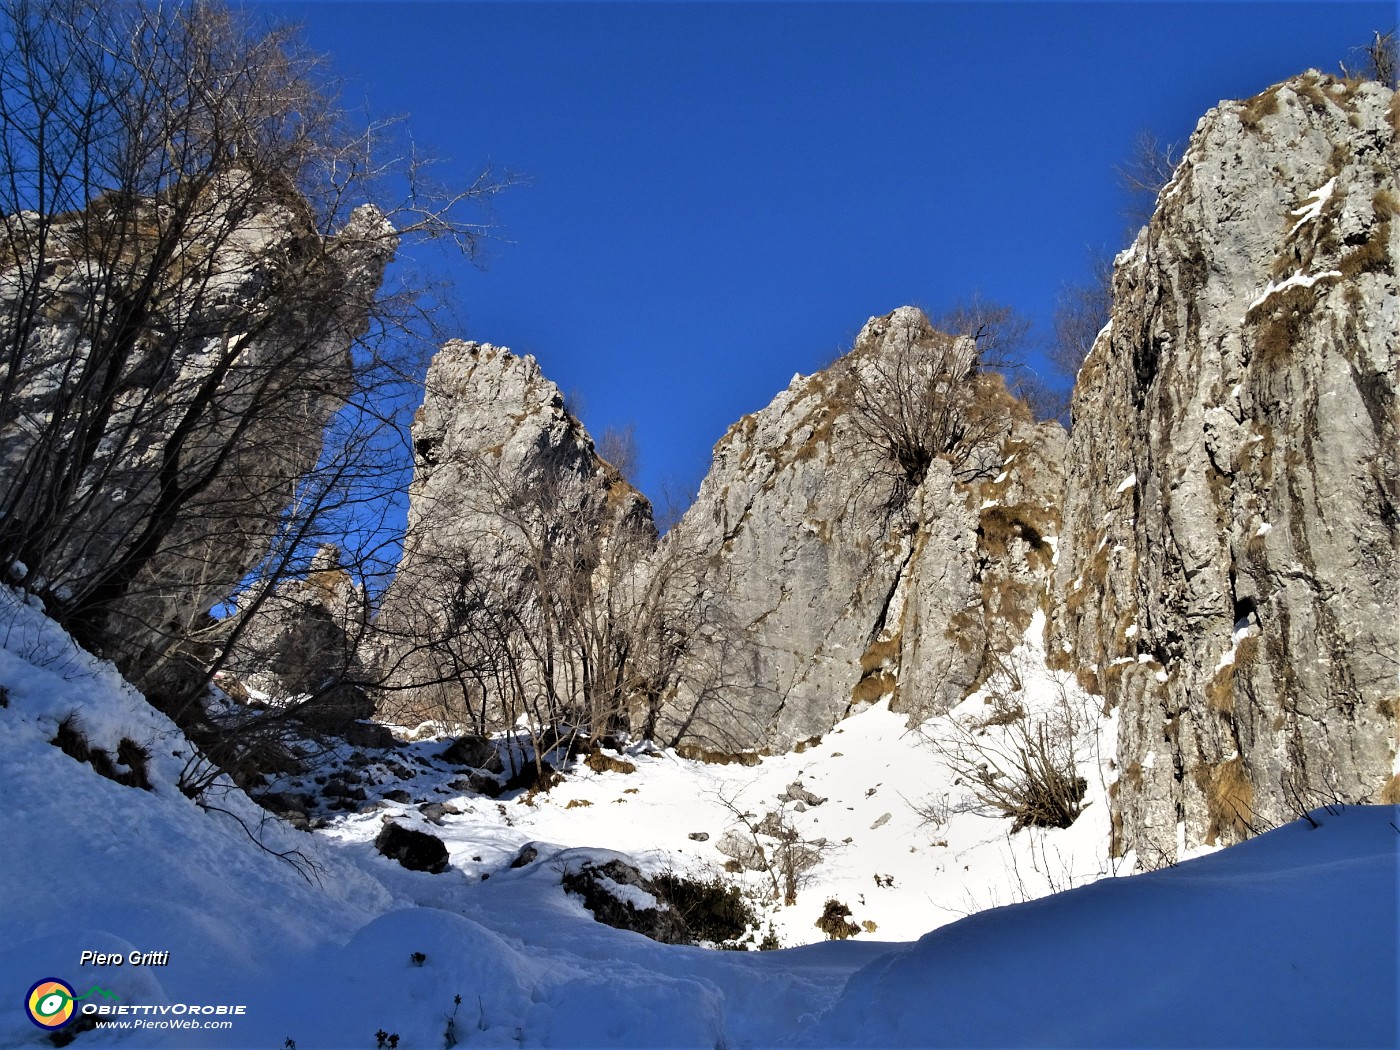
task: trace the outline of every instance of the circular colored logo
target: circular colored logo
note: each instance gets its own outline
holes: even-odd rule
[[[29,1017],[37,1026],[49,1030],[61,1029],[72,1021],[74,1013],[74,993],[71,986],[59,979],[49,978],[36,982],[30,989],[26,998],[26,1006]]]

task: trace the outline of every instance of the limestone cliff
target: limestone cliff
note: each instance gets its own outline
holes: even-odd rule
[[[221,676],[221,682],[236,693],[253,690],[281,709],[293,708],[298,719],[317,728],[343,732],[349,723],[372,716],[374,704],[363,685],[369,680],[368,670],[361,665],[358,649],[365,633],[370,608],[366,590],[342,564],[342,552],[329,544],[317,550],[305,577],[279,580],[265,593],[256,588],[244,594],[239,608],[245,620],[236,642],[230,647],[224,667],[238,682]]]
[[[1400,292],[1396,276],[1400,105],[1386,87],[1308,74],[1205,115],[1149,224],[1116,263],[1112,319],[1083,365],[1074,396],[1072,434],[1034,419],[967,340],[938,333],[911,307],[869,321],[848,355],[815,376],[796,376],[768,407],[737,422],[720,441],[695,505],[658,545],[645,501],[605,462],[532,360],[482,344],[450,343],[435,361],[414,433],[417,466],[403,564],[380,614],[379,658],[391,676],[380,709],[391,717],[474,721],[484,730],[527,713],[538,723],[609,718],[665,741],[724,751],[788,747],[882,697],[914,719],[948,709],[988,677],[1045,610],[1050,658],[1120,711],[1113,847],[1154,866],[1199,843],[1234,841],[1327,801],[1400,797],[1395,758],[1400,467],[1395,396],[1400,345]]]
[[[597,652],[611,586],[610,569],[625,574],[655,543],[650,506],[595,450],[591,437],[566,407],[557,386],[543,377],[534,358],[488,344],[453,341],[441,348],[427,374],[425,399],[412,425],[415,469],[403,555],[377,621],[373,660],[385,677],[379,712],[386,720],[411,723],[431,718],[486,727],[512,723],[525,710],[547,722],[577,716],[580,697],[599,688]]]
[[[1076,388],[1051,636],[1056,656],[1121,711],[1116,850],[1134,849],[1149,865],[1173,859],[1181,845],[1234,841],[1328,800],[1397,797],[1391,776],[1397,704],[1397,480],[1396,385],[1400,354],[1400,289],[1397,285],[1400,104],[1387,88],[1308,73],[1242,102],[1224,102],[1203,117],[1149,224],[1116,263],[1112,319],[1083,365]]]
[[[664,711],[659,735],[716,748],[783,747],[826,730],[850,711],[889,695],[897,708],[924,715],[948,708],[989,672],[992,649],[1008,649],[1029,624],[1051,562],[1050,538],[1058,531],[1059,459],[1064,433],[1055,423],[1037,426],[995,373],[976,368],[974,343],[934,332],[920,311],[904,308],[867,323],[850,354],[822,373],[796,378],[768,407],[741,420],[720,440],[695,504],[664,542],[705,553],[703,588],[719,597],[717,618],[690,639],[692,670]]]
[[[96,200],[84,211],[61,216],[6,215],[0,242],[0,338],[6,364],[0,387],[0,548],[13,560],[11,571],[44,594],[66,623],[154,695],[162,692],[188,638],[265,554],[298,478],[317,463],[325,425],[342,404],[351,379],[350,345],[364,328],[385,267],[395,248],[395,231],[373,206],[356,209],[338,236],[322,236],[294,189],[235,168],[214,178],[172,186],[159,200],[116,194]]]

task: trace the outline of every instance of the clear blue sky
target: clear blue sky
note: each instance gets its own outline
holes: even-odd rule
[[[488,247],[485,269],[453,268],[463,336],[531,352],[561,389],[581,392],[590,430],[634,421],[641,452],[640,487],[656,498],[664,482],[693,483],[707,468],[711,446],[740,415],[760,408],[798,372],[811,372],[847,347],[866,319],[908,302],[935,309],[975,290],[1025,311],[1047,335],[1055,298],[1065,282],[1084,280],[1088,248],[1120,248],[1125,229],[1114,171],[1143,127],[1168,140],[1183,139],[1216,100],[1247,96],[1310,66],[1329,70],[1396,17],[1395,3],[555,3],[261,3],[257,11],[302,23],[309,45],[324,52],[376,114],[408,114],[416,141],[470,173],[486,162],[529,178],[496,202],[499,239]],[[442,257],[428,251],[419,264],[441,269]]]

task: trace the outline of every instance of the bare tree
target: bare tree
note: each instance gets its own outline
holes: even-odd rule
[[[994,368],[1004,372],[1014,371],[1023,364],[1032,325],[1030,319],[1018,313],[1013,307],[987,299],[975,290],[969,297],[955,302],[946,309],[931,316],[930,323],[935,330],[972,339],[976,349],[976,366],[983,368]]]
[[[932,317],[931,324],[938,331],[969,337],[975,342],[979,369],[1001,371],[1011,392],[1026,404],[1035,418],[1068,420],[1068,395],[1039,374],[1031,365],[1032,321],[1010,306],[987,299],[977,291]]]
[[[597,449],[599,456],[613,466],[630,483],[635,483],[638,474],[640,459],[635,432],[635,424],[630,422],[622,426],[609,426],[604,429],[597,442]]]
[[[1400,88],[1400,47],[1397,43],[1397,31],[1393,28],[1386,32],[1374,31],[1371,43],[1352,50],[1361,54],[1362,62],[1356,69],[1341,63],[1341,71],[1344,77],[1372,80],[1393,88]]]
[[[186,659],[205,666],[217,654],[192,641],[202,631],[216,645],[208,614],[248,571],[303,572],[324,521],[370,498],[365,480],[393,475],[369,464],[392,440],[401,423],[383,405],[406,404],[399,338],[416,324],[414,293],[380,289],[382,270],[403,237],[437,237],[472,254],[486,229],[463,214],[499,187],[485,174],[452,191],[433,192],[420,157],[380,163],[390,126],[357,124],[340,105],[322,62],[285,29],[260,30],[211,1],[153,7],[98,0],[5,0],[0,12],[0,469],[0,554],[16,582],[43,592],[52,610],[90,646],[110,653],[136,681],[159,693],[165,670]],[[343,429],[328,442],[322,428],[334,419]]]
[[[768,876],[773,899],[789,907],[796,904],[799,890],[812,881],[814,870],[840,847],[823,837],[808,838],[796,825],[785,801],[780,801],[777,809],[767,813],[761,818],[741,804],[739,796],[717,793],[717,799],[735,820],[736,828],[720,842],[737,837],[735,852],[743,855],[735,858],[743,865]]]
[[[892,317],[882,348],[860,349],[844,358],[841,382],[849,388],[853,425],[866,444],[886,455],[893,486],[890,505],[899,505],[922,483],[935,459],[948,462],[957,478],[966,481],[991,471],[998,462],[999,442],[1011,426],[1015,413],[1001,376],[979,365],[979,348],[973,337],[938,333],[923,316],[901,311]]]
[[[1149,221],[1155,208],[1157,195],[1170,181],[1184,153],[1179,142],[1163,142],[1152,130],[1143,128],[1135,138],[1128,160],[1115,168],[1120,186],[1125,194],[1124,215],[1134,231]]]
[[[680,677],[690,633],[704,625],[706,595],[698,585],[700,557],[676,541],[660,545],[647,502],[609,465],[580,442],[518,468],[503,469],[488,455],[455,460],[463,480],[449,507],[421,506],[406,558],[373,630],[391,665],[383,668],[384,707],[401,707],[406,718],[434,717],[450,723],[470,722],[482,733],[522,728],[538,761],[563,737],[622,732],[652,737],[659,711]],[[451,516],[454,539],[445,546],[419,543],[419,537],[433,531],[438,514]]]
[[[674,477],[662,479],[660,503],[656,517],[657,530],[663,535],[668,534],[671,530],[685,515],[697,498],[703,479],[703,474],[688,482],[684,482]]]
[[[1058,297],[1053,316],[1054,338],[1047,356],[1056,374],[1072,385],[1097,336],[1111,318],[1113,259],[1104,252],[1091,253],[1089,279],[1083,283],[1066,285]]]

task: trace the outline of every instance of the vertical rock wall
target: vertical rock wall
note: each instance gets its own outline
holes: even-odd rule
[[[1397,707],[1397,503],[1397,369],[1400,365],[1400,240],[1396,95],[1380,85],[1348,83],[1310,72],[1244,102],[1224,103],[1203,117],[1149,224],[1116,263],[1113,317],[1082,367],[1076,390],[1050,650],[1121,711],[1116,850],[1135,849],[1148,865],[1172,860],[1181,846],[1233,842],[1327,801],[1397,796],[1391,777]]]
[[[504,706],[518,716],[520,704],[553,691],[575,712],[585,671],[576,662],[606,604],[599,566],[608,563],[603,547],[623,534],[640,537],[645,549],[655,542],[650,506],[597,452],[582,424],[568,412],[558,388],[543,376],[534,358],[488,344],[453,341],[444,345],[428,370],[425,399],[412,426],[415,462],[403,555],[375,625],[373,653],[366,658],[380,669],[379,715],[383,720],[411,724],[430,719],[475,723],[484,731]]]

